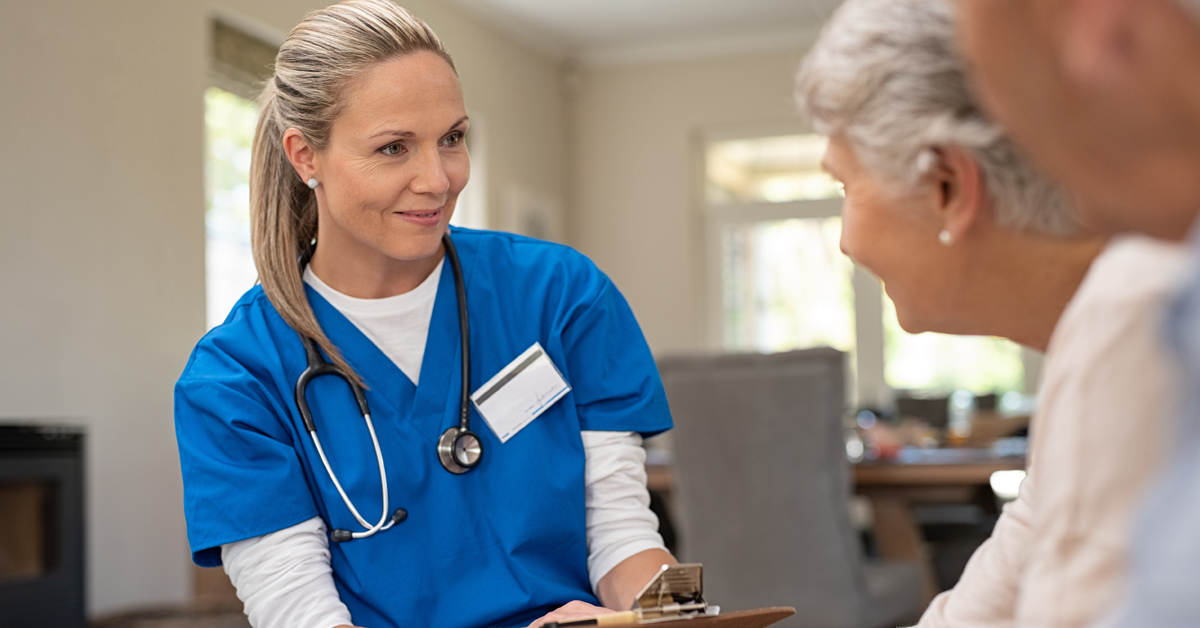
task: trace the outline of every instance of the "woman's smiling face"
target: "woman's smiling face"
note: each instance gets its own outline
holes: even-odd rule
[[[372,265],[397,260],[425,259],[439,252],[440,242],[455,208],[456,200],[469,179],[470,167],[465,138],[469,124],[458,77],[446,61],[434,53],[421,51],[378,63],[350,82],[341,94],[340,109],[332,124],[328,145],[312,154],[312,168],[320,184],[317,190],[319,209],[319,248],[324,259]]]
[[[937,194],[924,184],[908,190],[874,172],[860,161],[849,139],[840,134],[833,134],[823,161],[824,168],[843,184],[845,195],[840,245],[844,253],[879,277],[895,304],[898,319],[902,327],[908,332],[943,331],[941,321],[950,313],[945,306],[948,283],[947,249],[939,244],[938,236],[943,224],[937,210]]]

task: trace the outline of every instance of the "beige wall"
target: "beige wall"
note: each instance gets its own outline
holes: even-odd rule
[[[202,92],[204,72],[202,12],[186,3],[51,1],[4,3],[0,17],[0,295],[0,419],[66,422],[87,426],[87,583],[92,609],[183,599],[187,584],[179,476],[171,414],[171,389],[192,344],[203,330]]]
[[[41,0],[0,3],[0,298],[0,421],[68,422],[88,428],[87,519],[89,610],[94,615],[140,605],[179,602],[188,596],[190,575],[182,514],[181,484],[172,424],[172,387],[194,343],[204,331],[203,94],[207,79],[207,20],[215,7],[190,0]],[[470,108],[481,115],[489,126],[490,198],[513,182],[565,196],[566,116],[557,63],[535,56],[432,0],[407,3],[442,35],[459,65]],[[294,0],[230,0],[222,7],[271,29],[285,31],[319,3]]]
[[[697,154],[701,133],[743,129],[749,132],[781,132],[804,128],[796,115],[792,99],[792,80],[805,44],[799,41],[796,49],[769,53],[636,66],[584,69],[580,75],[580,87],[573,100],[572,137],[573,208],[568,217],[570,242],[596,261],[628,298],[655,353],[702,348],[706,339],[702,304],[704,279]]]

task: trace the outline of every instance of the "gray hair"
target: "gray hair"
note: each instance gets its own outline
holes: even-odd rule
[[[1061,236],[1072,235],[1080,230],[1066,193],[1035,170],[1000,127],[987,118],[970,93],[964,62],[956,46],[954,0],[847,0],[834,14],[803,63],[796,80],[796,101],[820,134],[844,133],[867,168],[910,189],[937,164],[936,147],[951,145],[962,147],[971,154],[983,172],[987,191],[995,201],[996,222],[1005,227]]]

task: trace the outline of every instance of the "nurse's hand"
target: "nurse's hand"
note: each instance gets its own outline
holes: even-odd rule
[[[530,624],[528,628],[538,628],[549,622],[562,622],[583,619],[616,612],[606,608],[599,607],[580,601],[573,601],[565,605]]]

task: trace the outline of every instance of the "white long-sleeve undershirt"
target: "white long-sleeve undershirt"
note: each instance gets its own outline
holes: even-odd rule
[[[222,562],[245,606],[246,613],[255,628],[328,628],[351,623],[349,612],[338,596],[333,580],[326,526],[318,516],[296,525],[265,535],[222,546]],[[644,550],[665,548],[657,529],[658,519],[649,509],[649,497],[646,487],[645,455],[640,436],[631,432],[582,431],[585,452],[585,498],[589,577],[594,591],[599,581],[622,561]],[[378,536],[357,542],[386,542],[387,531]]]
[[[338,596],[332,576],[326,527],[321,517],[314,517],[299,524],[265,535],[221,546],[222,563],[236,589],[250,623],[257,628],[292,626],[299,628],[328,628],[352,624],[350,613]]]
[[[282,530],[222,546],[222,561],[243,603],[251,624],[256,628],[328,628],[351,623],[350,613],[337,594],[330,563],[329,538],[324,521],[316,517]],[[594,591],[602,577],[627,558],[647,549],[666,549],[657,530],[658,518],[650,511],[642,439],[634,432],[581,431],[585,455],[585,503],[589,577]],[[364,333],[416,383],[437,285],[437,270],[419,288],[398,297],[370,301],[348,297],[333,290],[308,270],[304,279]],[[386,542],[386,532],[370,540],[355,542]],[[414,338],[420,336],[420,351],[414,351]],[[399,342],[387,342],[390,338],[404,339]],[[396,325],[408,328],[398,332]]]

